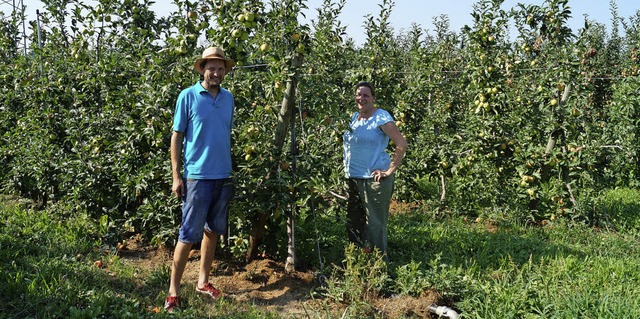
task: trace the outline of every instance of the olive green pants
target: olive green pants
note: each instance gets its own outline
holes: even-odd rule
[[[376,182],[372,179],[360,179],[352,178],[348,179],[347,225],[348,238],[352,242],[364,247],[377,247],[386,257],[387,247],[387,225],[389,214],[389,207],[394,185],[394,175],[382,178],[380,182]]]

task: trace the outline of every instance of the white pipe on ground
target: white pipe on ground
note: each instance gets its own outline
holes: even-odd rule
[[[447,318],[453,319],[457,319],[459,314],[455,311],[445,306],[442,306],[432,305],[430,306],[429,307],[429,311],[440,316],[449,317]]]

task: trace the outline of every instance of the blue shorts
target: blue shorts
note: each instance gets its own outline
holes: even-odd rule
[[[224,179],[204,180],[186,180],[185,183],[182,212],[182,224],[180,228],[178,241],[185,243],[195,243],[201,241],[203,237],[204,230],[210,231],[220,235],[224,234],[227,228],[228,208],[230,202],[233,196],[233,182],[231,178]]]

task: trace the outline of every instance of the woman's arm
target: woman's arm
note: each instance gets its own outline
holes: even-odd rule
[[[406,153],[408,143],[394,122],[389,122],[382,125],[381,128],[385,134],[387,134],[395,146],[395,149],[392,157],[392,161],[389,167],[386,171],[380,171],[376,177],[374,174],[374,180],[375,178],[378,182],[381,177],[385,177],[393,174],[400,165]]]

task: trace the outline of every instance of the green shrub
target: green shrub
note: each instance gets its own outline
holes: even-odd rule
[[[420,193],[420,198],[424,198],[430,200],[437,200],[439,197],[440,191],[437,180],[429,177],[423,177],[415,180],[416,186],[416,190],[419,195]]]
[[[428,279],[424,275],[420,262],[416,262],[412,260],[411,262],[396,269],[397,278],[395,282],[396,291],[400,294],[404,295],[419,296],[423,291],[429,287]]]
[[[358,247],[353,244],[349,244],[345,249],[345,253],[344,268],[338,267],[327,283],[325,296],[339,302],[349,303],[361,300],[368,301],[380,295],[388,284],[390,279],[387,273],[387,266],[382,256],[377,249],[370,253],[365,253]]]
[[[634,229],[636,230],[640,228],[640,191],[635,189],[623,188],[617,188],[606,191],[595,199],[594,212],[595,224],[604,227],[612,228],[616,230],[629,230]]]

